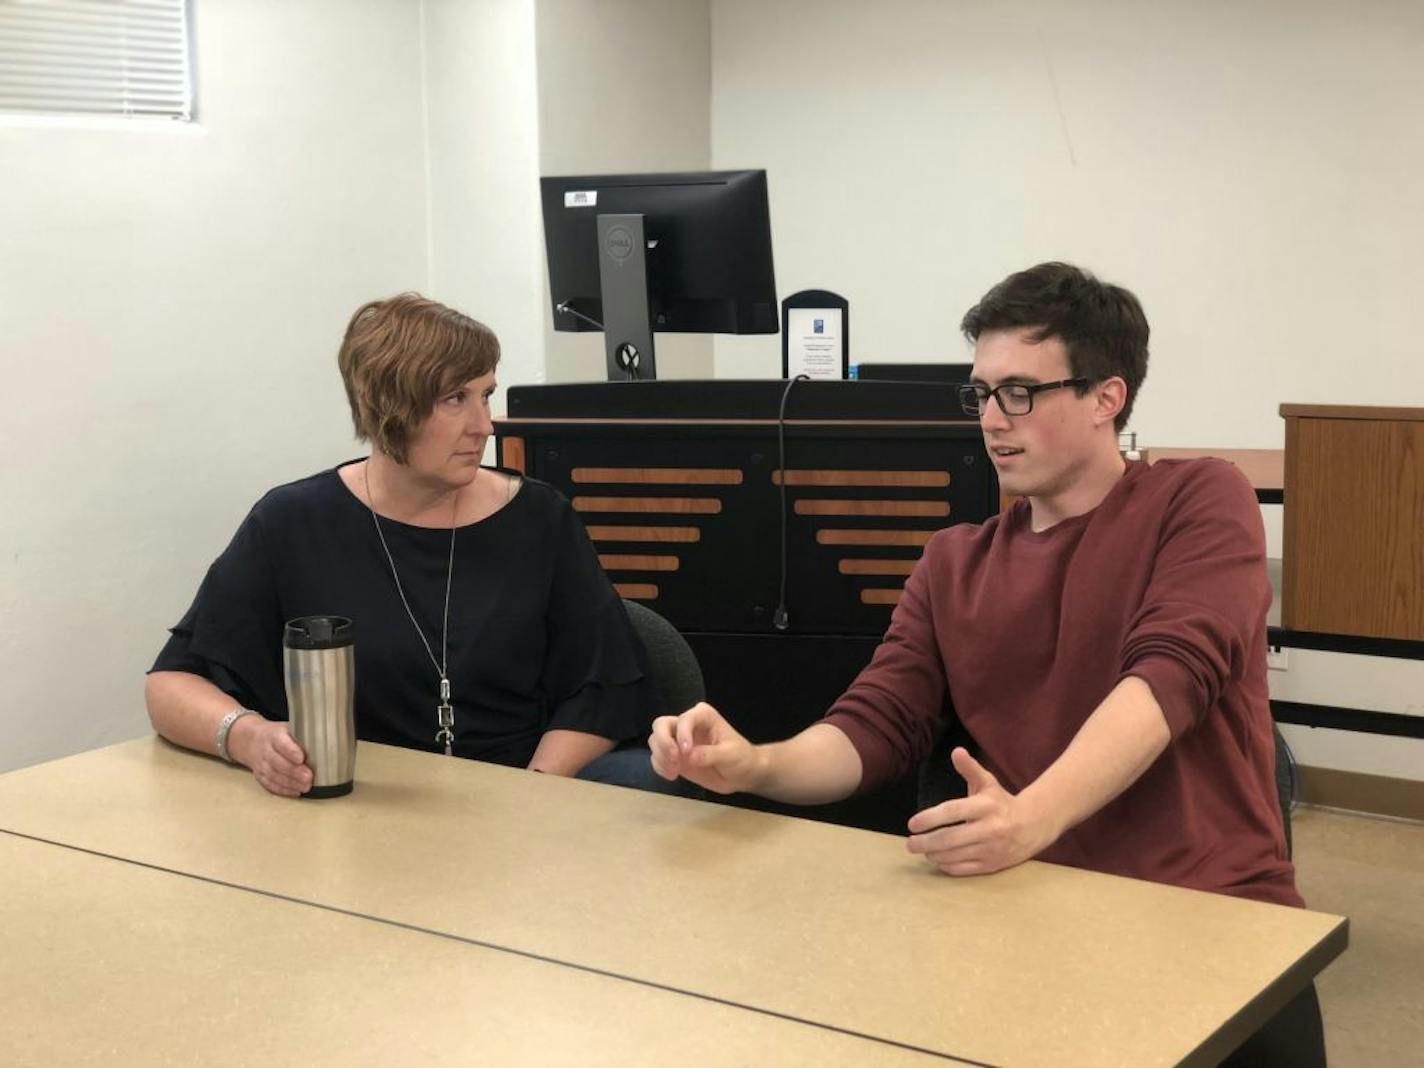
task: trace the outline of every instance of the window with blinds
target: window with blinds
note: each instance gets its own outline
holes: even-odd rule
[[[192,119],[192,104],[188,0],[0,0],[0,112],[52,115],[90,115],[167,118],[185,121]]]

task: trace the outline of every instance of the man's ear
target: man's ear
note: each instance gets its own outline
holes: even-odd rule
[[[1098,384],[1095,390],[1096,400],[1093,414],[1095,423],[1112,422],[1122,410],[1127,401],[1127,385],[1121,377],[1113,376]]]

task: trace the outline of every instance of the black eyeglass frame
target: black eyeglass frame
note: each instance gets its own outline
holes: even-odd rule
[[[1091,379],[1084,377],[1075,377],[1047,383],[1022,383],[1016,382],[1004,383],[992,389],[980,385],[970,384],[959,387],[958,393],[962,409],[966,415],[981,417],[991,397],[998,404],[1003,414],[1010,416],[1029,415],[1033,410],[1035,397],[1040,393],[1067,387],[1083,388],[1091,385]],[[1025,408],[1021,411],[1010,411],[1003,399],[1005,390],[1024,390]]]

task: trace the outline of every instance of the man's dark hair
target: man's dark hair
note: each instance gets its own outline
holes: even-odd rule
[[[1127,387],[1126,400],[1114,423],[1119,433],[1125,427],[1147,370],[1149,327],[1139,300],[1127,289],[1100,281],[1086,271],[1062,262],[1047,262],[1011,275],[992,288],[965,314],[960,328],[972,342],[985,332],[1033,327],[1031,339],[1035,344],[1051,337],[1061,338],[1067,349],[1071,376],[1087,378],[1091,384],[1116,376],[1123,379]]]

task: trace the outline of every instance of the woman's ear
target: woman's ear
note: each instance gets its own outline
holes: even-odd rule
[[[1096,399],[1094,410],[1094,421],[1099,424],[1114,421],[1127,402],[1127,385],[1121,377],[1113,376],[1098,384],[1095,391]]]

